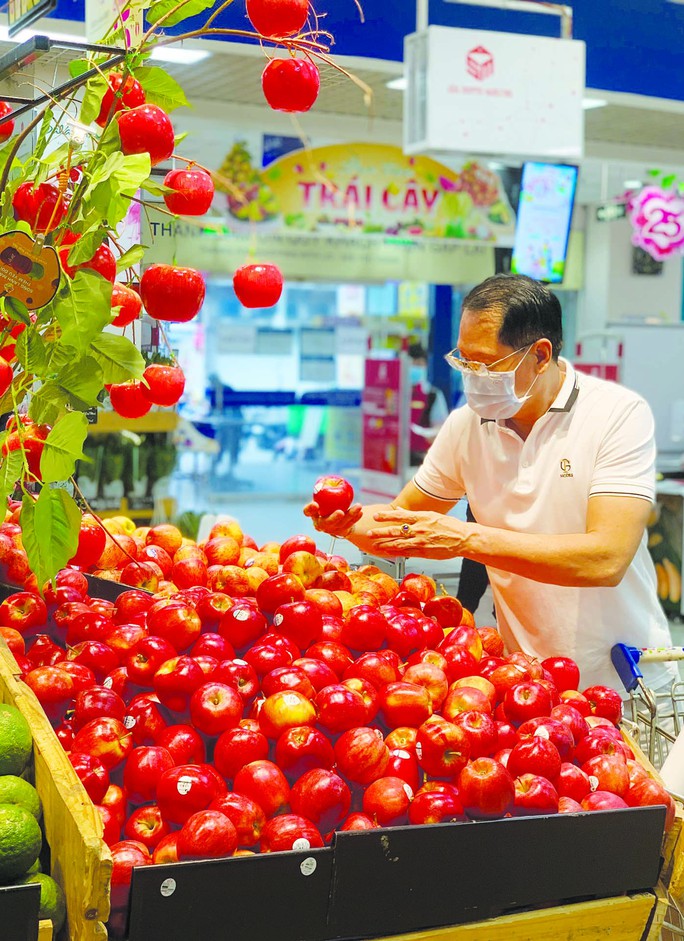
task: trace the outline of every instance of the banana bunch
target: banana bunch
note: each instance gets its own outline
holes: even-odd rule
[[[682,563],[684,521],[682,515],[684,511],[684,504],[681,498],[668,495],[659,495],[648,525],[648,547],[654,562],[657,578],[657,592],[663,607],[668,614],[677,615],[681,614],[682,594]]]
[[[656,562],[655,565],[657,577],[657,585],[658,595],[661,601],[669,601],[671,604],[679,606],[682,594],[682,584],[681,573],[669,558],[664,557],[661,562]]]

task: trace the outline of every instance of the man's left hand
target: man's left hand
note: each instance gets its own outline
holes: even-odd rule
[[[440,560],[460,556],[462,552],[469,526],[456,518],[433,512],[420,512],[398,509],[384,511],[374,515],[373,520],[384,525],[369,529],[367,536],[380,556],[399,556],[425,558]]]

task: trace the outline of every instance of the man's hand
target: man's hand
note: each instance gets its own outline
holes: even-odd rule
[[[361,504],[353,504],[346,512],[338,510],[326,517],[321,516],[318,504],[312,501],[305,506],[303,510],[305,516],[311,519],[314,527],[317,531],[326,533],[334,537],[344,538],[350,534],[356,524],[362,519],[363,511]]]
[[[470,525],[438,512],[422,512],[400,509],[389,509],[374,514],[373,518],[376,523],[383,524],[367,530],[367,539],[374,547],[377,555],[446,559],[455,557],[461,554],[464,538]]]

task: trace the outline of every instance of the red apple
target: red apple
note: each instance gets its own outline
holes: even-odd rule
[[[379,653],[367,653],[362,655],[346,668],[343,674],[344,679],[356,677],[368,680],[378,691],[389,683],[400,681],[400,673],[385,656]]]
[[[307,819],[295,814],[287,814],[269,819],[261,833],[260,849],[262,853],[287,851],[292,850],[300,851],[312,848],[319,848],[324,845],[322,836],[316,827]]]
[[[187,764],[169,768],[161,774],[157,783],[157,801],[164,820],[170,824],[183,824],[196,812],[207,809],[212,801],[226,793],[225,785],[221,786],[218,774],[210,765],[200,764]]]
[[[498,818],[503,816],[513,808],[515,796],[514,779],[506,768],[493,758],[483,757],[470,762],[461,772],[458,781],[459,794],[466,814],[470,817],[476,819]]]
[[[413,796],[413,792],[409,785],[400,778],[386,776],[373,781],[366,789],[363,796],[363,813],[383,827],[401,825],[407,821],[409,807]]]
[[[370,725],[379,710],[379,695],[375,688],[369,681],[356,677],[351,677],[342,681],[342,685],[361,694],[364,700],[366,707],[366,713],[364,721],[366,725]]]
[[[243,714],[244,702],[239,693],[231,686],[218,682],[210,682],[204,684],[194,691],[190,699],[190,715],[192,723],[197,730],[209,736],[217,736],[224,732],[237,726]]]
[[[152,860],[148,848],[139,842],[126,840],[115,844],[110,848],[113,862],[111,880],[111,910],[108,928],[114,935],[124,936],[126,929],[132,873],[133,867],[140,867],[151,864]]]
[[[110,689],[94,685],[92,688],[80,691],[75,697],[74,704],[73,724],[76,731],[83,727],[88,721],[106,716],[123,721],[126,713],[126,707],[122,698]]]
[[[432,715],[432,701],[428,690],[423,686],[408,682],[401,681],[388,684],[379,691],[379,697],[380,707],[384,722],[389,729],[407,726],[418,728]]]
[[[209,810],[219,812],[227,817],[235,827],[238,847],[245,848],[250,848],[258,844],[263,830],[266,824],[266,816],[258,804],[243,795],[233,793],[229,793],[211,802]]]
[[[256,672],[252,666],[244,660],[237,658],[232,660],[225,660],[220,663],[214,672],[212,679],[217,682],[230,686],[238,692],[244,702],[250,701],[259,691],[259,679]]]
[[[171,832],[162,838],[156,846],[153,853],[153,862],[155,865],[179,862],[178,847],[177,849],[178,832]]]
[[[100,760],[88,754],[70,752],[68,757],[87,793],[94,804],[101,804],[110,785],[109,773]]]
[[[170,599],[166,604],[156,605],[148,612],[147,625],[149,633],[161,637],[166,640],[180,653],[190,648],[200,636],[202,629],[202,622],[196,610],[190,605]]]
[[[281,605],[277,608],[273,620],[273,626],[280,634],[291,639],[299,648],[304,649],[320,639],[322,628],[322,615],[319,609],[309,601],[304,600]]]
[[[439,716],[434,716],[418,729],[415,748],[418,761],[422,769],[430,776],[444,778],[456,778],[466,764],[470,755],[470,741],[463,729]]]
[[[518,726],[529,720],[539,716],[549,716],[552,706],[550,694],[540,683],[532,680],[519,683],[506,692],[503,702],[506,716],[511,723]]]
[[[407,591],[413,594],[422,602],[426,603],[435,598],[436,592],[436,585],[433,579],[428,576],[423,574],[409,573],[403,579],[400,586],[401,590]]]
[[[470,745],[470,759],[492,755],[498,746],[497,729],[496,723],[488,714],[476,711],[466,711],[454,717],[454,724],[466,732]]]
[[[555,787],[560,797],[569,797],[577,802],[581,802],[584,797],[592,791],[596,789],[592,784],[587,773],[574,764],[567,762],[563,762],[559,773],[555,781]]]
[[[384,775],[390,756],[389,749],[383,740],[380,730],[368,727],[358,727],[349,730],[342,734],[335,744],[334,753],[338,769],[350,782],[366,786]]]
[[[591,758],[602,754],[609,755],[620,754],[626,759],[633,757],[631,751],[620,741],[615,738],[604,729],[598,728],[588,732],[576,746],[574,757],[576,762],[581,766]]]
[[[279,560],[281,565],[292,552],[303,551],[316,555],[316,544],[312,537],[302,534],[298,534],[287,539],[280,545],[279,554]]]
[[[222,592],[211,592],[196,602],[196,610],[202,622],[202,626],[203,632],[211,631],[215,633],[223,616],[235,603],[230,596]],[[225,659],[226,657],[218,659]]]
[[[290,793],[290,788],[282,771],[273,762],[266,760],[258,760],[250,763],[242,768],[234,778],[234,791],[248,797],[260,806],[268,818],[277,814],[288,804]]]
[[[314,823],[321,832],[326,833],[336,828],[348,814],[351,803],[351,793],[346,783],[335,773],[326,769],[315,768],[305,773],[293,786],[290,796],[290,806],[293,813],[303,816]]]
[[[452,687],[442,707],[442,716],[451,723],[459,713],[471,711],[478,711],[491,714],[492,710],[490,699],[482,690],[474,687]]]
[[[622,716],[622,699],[618,693],[613,689],[609,687],[597,685],[584,690],[583,695],[589,701],[591,709],[593,715],[608,719],[614,725],[618,724]]]
[[[312,702],[300,693],[290,689],[274,693],[266,699],[259,714],[259,721],[262,732],[269,738],[276,739],[284,732],[291,728],[314,724],[316,720],[316,710]]]
[[[512,750],[507,767],[510,772],[515,778],[527,773],[544,777],[553,782],[558,776],[562,762],[557,748],[551,741],[537,736],[532,737],[518,742]]]
[[[544,777],[532,774],[525,774],[515,779],[515,815],[549,814],[558,812],[559,796],[553,784]]]
[[[159,808],[156,804],[149,804],[135,809],[125,823],[124,834],[127,839],[136,840],[144,844],[152,853],[162,840],[169,835],[170,829],[168,824],[164,821]]]
[[[323,661],[312,658],[305,657],[294,660],[291,666],[305,673],[312,685],[315,691],[318,692],[327,686],[336,684],[338,680],[337,674]]]
[[[371,820],[367,815],[360,813],[353,813],[346,819],[342,825],[338,828],[339,832],[358,831],[372,830],[378,828],[378,824]]]
[[[124,719],[124,724],[132,733],[134,746],[153,745],[167,725],[155,695],[146,693],[133,698],[127,708],[127,715]]]
[[[366,702],[361,694],[341,684],[335,684],[325,688],[318,693],[317,700],[318,722],[322,727],[333,733],[343,732],[355,727],[361,726],[365,720],[366,712]]]
[[[461,624],[463,609],[461,603],[454,597],[447,595],[441,595],[432,597],[426,601],[423,610],[427,616],[436,618],[442,628],[454,628]]]
[[[94,640],[88,640],[77,644],[69,650],[66,658],[89,667],[94,673],[98,682],[102,682],[106,676],[119,666],[118,656],[107,644]]]
[[[141,639],[128,656],[124,664],[132,681],[142,687],[151,689],[153,685],[153,679],[157,671],[163,664],[176,656],[176,649],[167,641],[155,636],[148,636]]]
[[[562,761],[570,760],[574,749],[574,740],[571,730],[565,724],[558,720],[545,717],[537,717],[522,724],[517,731],[521,741],[536,735],[552,742],[558,750]]]
[[[398,777],[405,781],[411,788],[414,793],[419,789],[423,781],[424,776],[421,768],[419,764],[415,750],[410,751],[403,749],[392,749],[383,776]]]
[[[317,504],[321,517],[327,517],[338,510],[346,513],[353,501],[354,492],[350,483],[340,476],[330,475],[318,478],[314,486],[312,501]]]
[[[293,666],[277,668],[264,676],[261,686],[263,695],[267,697],[277,692],[287,690],[293,690],[313,701],[316,691],[303,669]]]
[[[171,754],[176,765],[193,764],[203,764],[205,760],[205,746],[202,738],[196,730],[190,726],[180,724],[165,727],[158,736],[156,744],[167,749]]]
[[[194,659],[188,656],[179,656],[171,659],[162,664],[154,675],[153,683],[154,689],[161,703],[173,712],[180,713],[186,713],[189,709],[190,701],[193,694],[204,682],[204,674],[201,668]]]
[[[588,726],[583,715],[573,706],[567,703],[562,703],[553,707],[551,711],[551,718],[561,722],[567,726],[573,736],[574,744],[577,745],[589,730]]]
[[[217,810],[204,810],[193,814],[184,823],[178,835],[177,843],[179,858],[183,860],[192,860],[227,857],[233,854],[238,844],[237,831],[233,824],[227,816]]]
[[[220,735],[215,745],[213,758],[215,767],[223,777],[232,780],[240,769],[250,762],[267,758],[269,751],[268,741],[262,733],[239,727],[229,729]]]
[[[136,805],[155,801],[158,782],[162,774],[170,768],[174,767],[175,763],[171,753],[165,748],[161,746],[146,746],[133,749],[125,763],[123,782],[129,802]]]
[[[616,754],[614,755],[598,755],[591,758],[582,765],[582,769],[592,780],[596,779],[596,784],[591,790],[609,791],[622,797],[626,795],[630,785],[630,779],[625,759],[622,755]]]
[[[271,576],[260,584],[257,590],[256,598],[259,609],[266,614],[273,614],[281,605],[299,601],[303,601],[305,589],[301,581],[296,575],[288,572]]]
[[[566,690],[560,694],[560,698],[561,704],[567,704],[571,705],[584,717],[591,715],[592,711],[591,705],[583,694],[574,690]]]
[[[566,657],[559,656],[548,658],[542,661],[542,666],[550,675],[557,688],[559,693],[569,690],[577,690],[579,685],[580,675],[579,667],[573,659]]]
[[[674,823],[676,808],[674,800],[664,787],[646,774],[630,780],[630,785],[623,797],[629,807],[661,805],[666,806],[666,817],[665,828],[666,832],[670,830]]]
[[[582,809],[586,811],[619,809],[630,806],[620,797],[610,792],[597,790],[587,795],[581,802]]]
[[[124,761],[130,752],[133,744],[132,735],[120,721],[113,718],[104,717],[97,719],[93,719],[80,729],[74,739],[71,752],[88,754],[99,759],[106,769],[110,770],[116,767]]]
[[[305,655],[306,659],[317,659],[321,660],[333,670],[338,678],[342,678],[347,668],[353,661],[351,654],[346,646],[330,641],[321,641],[308,648]]]
[[[387,622],[379,610],[368,605],[359,605],[352,608],[344,625],[342,637],[342,642],[352,650],[363,651],[378,650],[385,642],[387,631]]]

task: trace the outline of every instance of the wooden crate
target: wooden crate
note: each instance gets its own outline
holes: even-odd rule
[[[0,640],[0,701],[14,705],[22,712],[31,727],[34,743],[35,785],[43,804],[45,833],[51,850],[52,875],[65,888],[68,916],[68,936],[71,941],[105,941],[107,934],[104,924],[109,914],[109,889],[112,866],[111,854],[101,838],[102,830],[101,820],[75,772],[36,698],[30,689],[18,679],[19,673],[16,663],[4,643]],[[52,924],[40,922],[39,941],[48,941],[52,936]]]
[[[464,925],[408,934],[386,938],[381,941],[547,941],[552,938],[556,941],[603,941],[608,937],[613,941],[642,941],[657,899],[652,893],[640,893],[615,898],[564,905]]]

